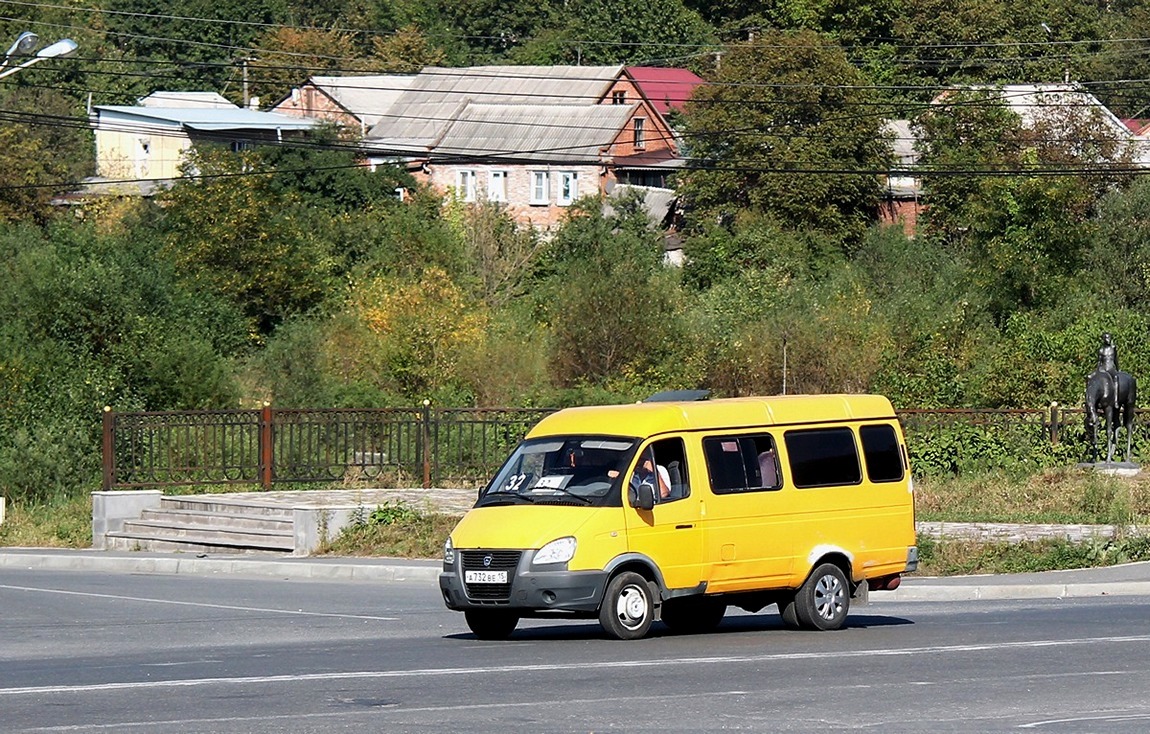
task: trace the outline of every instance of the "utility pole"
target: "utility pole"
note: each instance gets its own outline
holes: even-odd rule
[[[249,103],[248,70],[248,63],[251,59],[250,57],[246,56],[240,59],[242,71],[242,93],[243,107],[246,109]]]

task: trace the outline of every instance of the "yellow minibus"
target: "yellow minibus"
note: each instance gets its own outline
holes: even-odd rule
[[[659,401],[564,409],[541,420],[511,454],[446,540],[440,586],[447,608],[464,612],[468,628],[481,640],[509,637],[522,617],[596,618],[612,639],[641,639],[658,620],[675,632],[703,632],[717,627],[731,604],[752,613],[774,604],[788,628],[834,630],[843,625],[853,598],[864,601],[868,590],[897,588],[901,575],[917,569],[912,479],[902,430],[891,403],[883,396],[841,394]]]

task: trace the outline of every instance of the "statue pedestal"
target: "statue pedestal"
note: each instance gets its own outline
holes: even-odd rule
[[[1095,463],[1083,463],[1077,464],[1077,468],[1087,469],[1113,476],[1131,477],[1137,475],[1141,470],[1141,465],[1131,462],[1097,462]]]

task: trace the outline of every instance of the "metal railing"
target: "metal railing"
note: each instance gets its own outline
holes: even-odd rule
[[[409,486],[417,480],[426,488],[438,483],[473,483],[485,480],[537,421],[554,410],[507,408],[450,409],[277,409],[267,406],[257,410],[217,410],[150,412],[116,412],[106,408],[103,417],[103,486],[105,490],[189,485],[258,484],[267,490],[277,483],[324,482],[367,480],[394,486]]]
[[[103,486],[105,490],[188,485],[257,484],[268,490],[275,484],[371,481],[382,486],[444,486],[449,483],[470,485],[485,482],[532,426],[553,409],[515,408],[434,409],[426,405],[420,408],[366,409],[278,409],[145,412],[116,412],[106,408],[103,418]],[[916,437],[953,426],[983,427],[1003,436],[1012,434],[1056,445],[1063,439],[1082,440],[1082,409],[1050,408],[1025,410],[931,409],[898,410],[913,452]]]

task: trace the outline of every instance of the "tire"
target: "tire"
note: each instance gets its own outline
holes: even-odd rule
[[[693,634],[711,632],[720,624],[725,615],[727,605],[715,599],[700,598],[689,598],[663,602],[661,620],[673,632],[679,634]]]
[[[779,599],[778,606],[784,627],[791,629],[797,630],[802,628],[797,615],[796,608],[796,595],[792,594],[783,599]]]
[[[653,622],[654,609],[651,589],[646,579],[637,573],[631,572],[623,572],[611,579],[607,585],[600,610],[599,619],[602,626],[609,636],[615,639],[626,640],[643,638],[648,632]]]
[[[508,638],[517,626],[519,619],[518,615],[509,612],[498,610],[465,610],[466,622],[471,631],[481,640],[503,640]]]
[[[794,616],[802,629],[827,631],[842,628],[849,610],[850,600],[850,589],[844,573],[838,566],[831,563],[823,563],[815,569],[796,593],[793,605]]]

